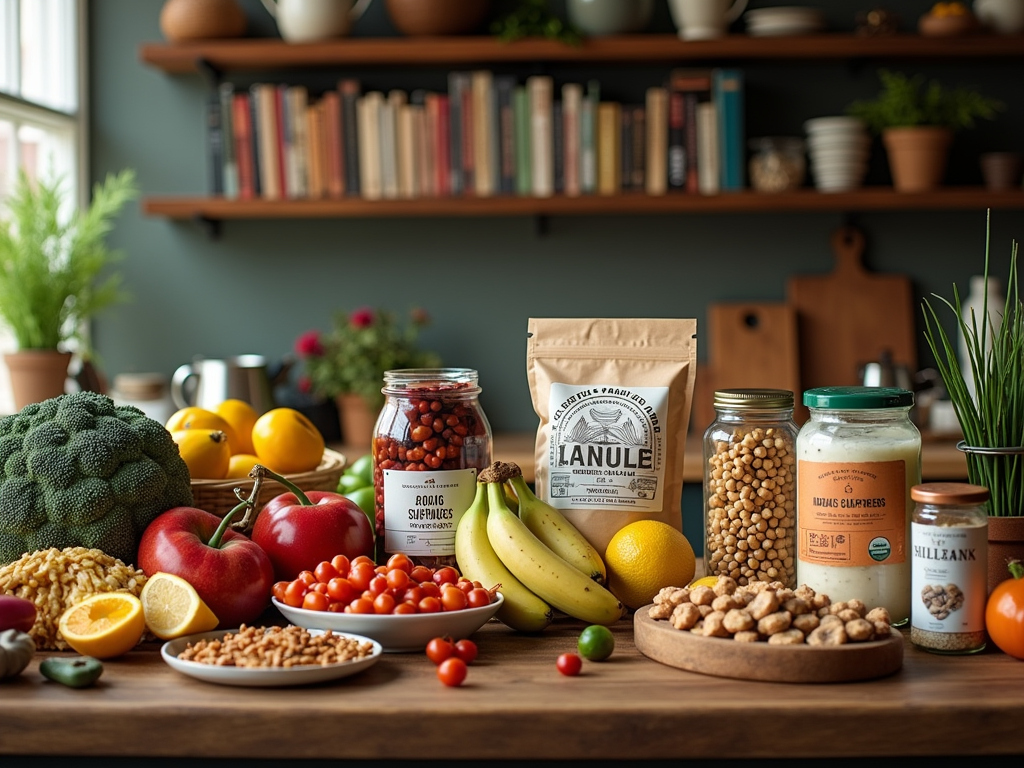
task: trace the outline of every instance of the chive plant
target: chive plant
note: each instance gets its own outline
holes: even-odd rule
[[[935,298],[955,313],[960,331],[964,336],[975,387],[973,398],[964,378],[955,342],[949,338],[932,303],[926,298],[923,303],[926,340],[936,360],[938,370],[952,402],[968,449],[1011,449],[1005,451],[967,452],[968,477],[971,483],[987,487],[991,495],[989,515],[1004,517],[1024,515],[1024,472],[1024,349],[1024,312],[1018,291],[1017,270],[1018,243],[1013,240],[1005,306],[1001,323],[994,329],[985,297],[980,320],[972,311],[970,319],[964,318],[959,291],[954,283],[952,301],[933,294]],[[990,211],[986,223],[986,238],[984,276],[987,282],[989,273]]]

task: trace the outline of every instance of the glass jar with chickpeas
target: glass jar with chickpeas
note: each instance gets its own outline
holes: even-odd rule
[[[461,368],[388,370],[384,375],[385,402],[376,422],[372,445],[378,561],[401,551],[418,563],[435,568],[455,564],[454,541],[456,525],[475,497],[477,471],[491,464],[492,432],[478,398],[481,391],[476,370]]]
[[[731,576],[740,584],[778,581],[791,588],[795,587],[796,468],[795,445],[798,428],[793,419],[794,395],[793,391],[773,389],[721,389],[714,393],[715,419],[703,436],[704,479],[703,488],[705,533],[704,550],[705,575]]]

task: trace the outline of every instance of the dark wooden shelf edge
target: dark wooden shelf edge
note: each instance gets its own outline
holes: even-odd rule
[[[177,220],[190,220],[344,218],[448,216],[453,217],[506,216],[591,215],[793,212],[838,211],[1006,209],[1024,209],[1024,190],[990,191],[980,187],[956,187],[915,194],[898,193],[887,187],[828,194],[807,190],[776,194],[767,194],[748,191],[707,196],[678,194],[655,196],[636,194],[600,196],[534,198],[529,197],[455,198],[374,201],[352,198],[321,200],[228,200],[223,198],[190,196],[173,197],[159,196],[147,197],[142,202],[143,214]]]
[[[579,47],[542,39],[529,39],[508,43],[487,36],[351,38],[293,45],[276,38],[246,38],[175,44],[153,42],[141,44],[138,56],[143,63],[172,74],[201,72],[201,61],[222,71],[264,70],[342,65],[407,66],[411,64],[440,65],[543,61],[608,62],[682,61],[736,59],[810,59],[967,57],[972,58],[1024,56],[1024,35],[1007,36],[983,34],[954,38],[941,38],[904,34],[882,37],[860,37],[846,32],[786,37],[755,37],[737,34],[710,41],[683,41],[673,34],[627,35],[587,39]]]

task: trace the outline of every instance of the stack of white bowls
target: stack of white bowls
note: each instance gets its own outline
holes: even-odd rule
[[[811,171],[815,186],[820,192],[841,192],[856,189],[862,186],[867,170],[871,141],[864,122],[858,118],[847,116],[829,116],[816,118],[806,121],[804,125],[807,136],[808,151],[811,163]]]

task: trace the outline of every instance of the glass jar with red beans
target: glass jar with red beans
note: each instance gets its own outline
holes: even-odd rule
[[[457,523],[475,496],[477,472],[491,463],[492,437],[490,426],[478,400],[480,389],[477,370],[460,368],[390,370],[384,373],[385,403],[375,425],[372,449],[374,463],[375,515],[378,560],[402,551],[417,563],[431,567],[455,565],[454,540]]]

